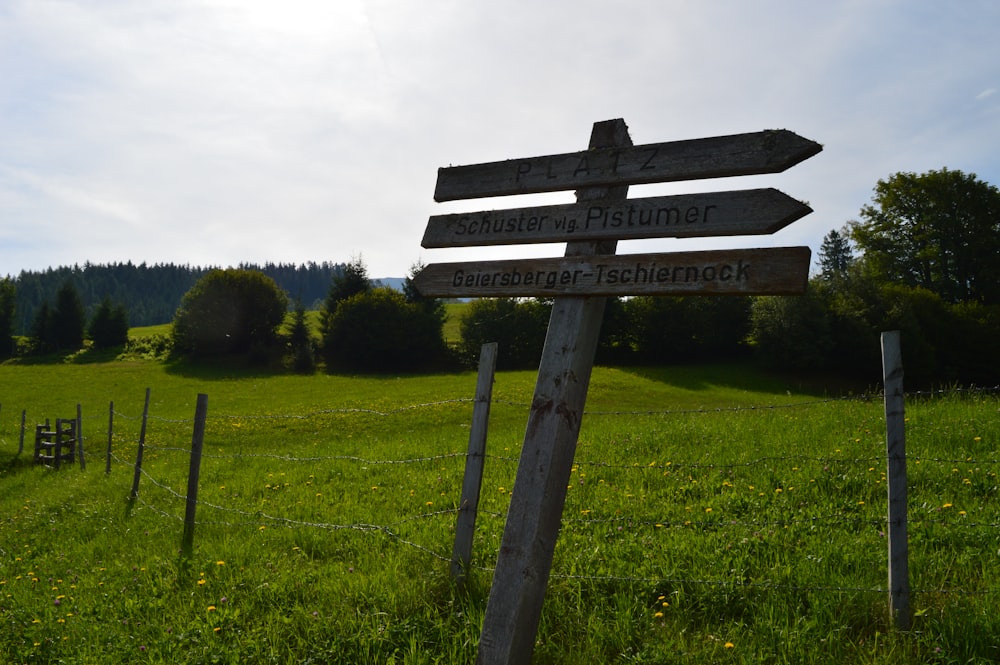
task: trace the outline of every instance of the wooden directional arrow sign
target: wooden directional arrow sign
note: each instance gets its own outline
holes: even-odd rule
[[[603,296],[636,295],[796,295],[806,291],[811,250],[807,247],[791,247],[651,254],[572,256],[557,258],[431,264],[413,278],[414,285],[423,296],[433,297],[560,296],[564,295]]]
[[[429,220],[422,243],[425,248],[496,245],[585,240],[723,236],[773,233],[813,211],[810,207],[775,189],[761,189],[608,201],[598,200],[583,203],[432,216]]]
[[[766,130],[761,132],[615,148],[604,148],[564,154],[439,169],[434,199],[440,201],[555,191],[586,187],[649,183],[781,172],[821,151],[822,146],[786,130]]]

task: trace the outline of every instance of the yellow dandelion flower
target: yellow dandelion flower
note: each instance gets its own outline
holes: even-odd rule
[[[728,640],[724,645],[725,648],[728,649],[732,649],[736,646],[731,642],[728,642]]]
[[[216,611],[216,606],[212,605],[211,605],[207,607],[207,611],[209,612]]]

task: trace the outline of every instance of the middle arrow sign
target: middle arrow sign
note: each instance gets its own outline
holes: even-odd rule
[[[609,201],[594,200],[583,203],[431,216],[421,245],[426,248],[498,245],[609,239],[637,239],[667,237],[696,237],[771,234],[813,211],[809,207],[773,188]]]

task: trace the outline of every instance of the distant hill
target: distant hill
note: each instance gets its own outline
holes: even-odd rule
[[[375,278],[371,280],[374,284],[390,287],[398,291],[402,291],[405,282],[405,278],[397,277],[384,277],[380,278]]]
[[[44,271],[22,271],[14,280],[16,294],[14,334],[27,334],[41,303],[53,304],[58,290],[67,280],[72,283],[81,297],[88,318],[105,297],[127,309],[130,326],[152,326],[171,322],[183,296],[199,278],[214,268],[171,264],[135,264],[131,262],[103,265],[87,263],[81,266],[50,268]],[[310,262],[305,264],[241,264],[236,268],[260,271],[271,278],[294,300],[300,300],[307,309],[319,309],[328,293],[333,277],[344,270],[344,264],[328,262],[318,263]],[[379,282],[401,289],[402,278],[382,278]]]

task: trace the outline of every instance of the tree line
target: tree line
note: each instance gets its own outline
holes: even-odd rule
[[[615,364],[656,364],[706,361],[753,356],[772,368],[803,373],[840,373],[875,383],[880,380],[879,333],[892,329],[901,329],[908,376],[934,381],[995,382],[1000,374],[1000,191],[973,175],[946,169],[921,174],[899,173],[878,182],[872,201],[856,219],[825,235],[819,254],[819,272],[811,278],[805,295],[793,297],[638,297],[607,300],[596,361]],[[421,297],[410,280],[420,266],[413,266],[401,292],[373,284],[361,259],[331,269],[319,307],[319,326],[309,325],[306,305],[264,271],[250,266],[205,272],[183,295],[173,317],[173,335],[161,345],[176,355],[198,358],[238,355],[310,372],[322,365],[329,371],[413,371],[473,364],[483,342],[500,342],[500,368],[537,367],[545,335],[551,302],[543,299],[486,298],[472,302],[460,319],[461,341],[449,347],[442,338],[446,312],[441,301]],[[39,343],[46,330],[46,315],[65,322],[68,310],[79,312],[66,281],[51,313],[33,319],[31,336],[38,348],[63,348],[74,341],[58,338],[48,346]],[[9,331],[16,291],[10,279],[0,282],[0,337]],[[112,330],[122,311],[105,296],[88,330],[96,346],[102,327],[93,327],[99,318]]]
[[[69,282],[79,295],[86,317],[92,317],[105,298],[127,310],[130,326],[145,326],[165,324],[172,321],[182,297],[197,281],[214,268],[172,264],[127,263],[95,264],[89,262],[79,265],[50,268],[43,271],[23,271],[16,277],[7,278],[14,288],[14,315],[11,334],[27,336],[40,308],[52,304],[59,290]],[[324,262],[308,262],[303,264],[266,263],[262,265],[250,263],[240,264],[237,268],[261,272],[272,279],[292,297],[300,300],[315,309],[323,302],[333,276],[344,268],[344,263]]]

